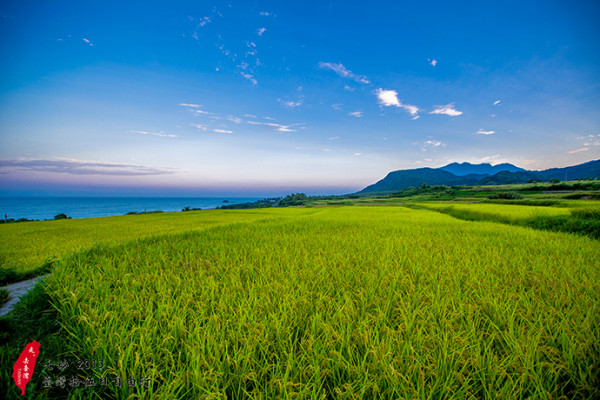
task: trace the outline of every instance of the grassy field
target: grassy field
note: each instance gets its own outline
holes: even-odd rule
[[[53,314],[60,326],[52,338],[35,338],[54,352],[81,359],[103,359],[106,369],[80,372],[82,377],[151,378],[148,387],[43,389],[39,380],[32,385],[32,398],[126,398],[253,399],[506,398],[597,398],[600,394],[600,254],[597,241],[584,236],[536,230],[486,221],[464,221],[430,210],[389,207],[334,207],[199,213],[194,223],[179,225],[160,232],[174,232],[129,241],[105,243],[77,253],[66,251],[54,265],[43,295]],[[5,373],[9,397],[18,398],[16,388]],[[502,207],[499,212],[516,215],[527,211]],[[146,216],[148,228],[158,215]]]
[[[285,212],[281,209],[257,209],[243,211],[235,210],[216,210],[194,211],[182,213],[163,213],[117,216],[113,217],[6,224],[0,224],[0,285],[2,281],[2,273],[9,278],[4,281],[14,281],[21,277],[34,276],[47,271],[43,266],[70,254],[100,244],[115,244],[133,239],[162,234],[199,230],[218,225],[254,221],[264,218],[272,218],[279,215],[284,216],[303,211],[295,210]]]
[[[414,203],[414,206],[421,207],[434,210],[451,212],[451,215],[459,216],[463,215],[465,216],[470,215],[474,220],[478,215],[481,220],[492,220],[498,222],[515,222],[527,220],[540,216],[547,216],[551,217],[558,216],[566,216],[571,215],[571,210],[567,208],[503,204],[475,203],[454,203],[430,202],[428,203]]]

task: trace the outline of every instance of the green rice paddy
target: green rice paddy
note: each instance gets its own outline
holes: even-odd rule
[[[82,378],[150,378],[149,387],[68,388],[61,391],[44,389],[37,383],[34,398],[55,398],[61,394],[70,398],[209,399],[520,399],[596,398],[600,396],[600,253],[597,239],[565,233],[549,232],[487,221],[465,221],[431,210],[389,206],[331,207],[160,214],[21,225],[12,234],[8,225],[1,233],[18,249],[3,252],[7,264],[31,266],[44,259],[44,252],[24,241],[31,236],[41,246],[56,237],[56,259],[44,290],[61,327],[53,340],[60,340],[64,357],[104,360],[106,369],[84,371]],[[545,207],[477,204],[465,206],[471,210],[519,219],[536,215],[561,216],[570,210]],[[19,251],[37,253],[29,259],[19,257]],[[7,391],[18,399],[16,386]]]

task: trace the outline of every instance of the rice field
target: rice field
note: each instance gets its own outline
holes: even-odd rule
[[[218,225],[254,221],[264,218],[272,218],[278,215],[287,215],[303,211],[293,210],[283,214],[280,209],[257,209],[242,212],[237,210],[211,210],[170,213],[159,213],[96,218],[50,221],[43,221],[12,224],[0,224],[0,269],[11,268],[22,273],[33,271],[45,263],[56,260],[73,253],[100,244],[115,244],[134,239],[163,234],[199,230]]]
[[[54,266],[46,288],[61,325],[65,354],[81,359],[103,359],[107,369],[89,371],[90,377],[149,377],[150,387],[114,387],[73,390],[73,398],[206,399],[443,399],[594,398],[600,397],[600,253],[597,240],[564,233],[546,232],[490,222],[463,221],[433,211],[390,206],[267,210],[222,215],[215,210],[214,221],[230,220],[236,223],[190,222],[191,231],[169,233],[116,244],[111,242],[62,257]],[[52,397],[40,387],[39,398]]]
[[[473,216],[481,215],[481,219],[489,219],[506,222],[515,222],[527,220],[540,216],[546,216],[550,217],[559,216],[567,216],[571,215],[571,208],[563,208],[540,206],[517,205],[480,203],[441,203],[429,202],[427,203],[415,203],[416,206],[434,210],[451,210],[458,214],[462,212],[471,214]]]

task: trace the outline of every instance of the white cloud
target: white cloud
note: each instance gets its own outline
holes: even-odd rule
[[[431,66],[435,67],[437,65],[438,61],[434,59],[432,60],[429,59],[427,60],[431,62],[429,62]]]
[[[491,130],[487,131],[483,129],[479,129],[475,134],[484,135],[491,135],[495,133],[496,132]]]
[[[198,20],[198,26],[203,27],[207,25],[207,24],[211,22],[211,21],[210,17],[203,17]]]
[[[340,138],[340,136],[334,136],[336,137],[331,137],[327,139],[329,140],[336,140]]]
[[[277,131],[282,132],[295,132],[295,130],[289,128],[293,125],[284,125],[280,124],[263,122],[251,121],[247,121],[248,124],[255,125],[267,126],[272,128]]]
[[[361,111],[354,111],[356,112],[351,112],[347,115],[350,116],[351,116],[359,118],[363,116],[363,112]]]
[[[257,116],[252,114],[244,114],[245,117],[250,118],[257,118]]]
[[[88,44],[88,45],[93,47],[94,46],[92,42],[91,44],[91,41],[86,38],[82,38],[83,41]]]
[[[134,129],[133,133],[139,133],[139,134],[155,136],[164,137],[175,138],[179,136],[172,134],[168,134],[164,132],[152,132],[135,130]]]
[[[242,119],[241,118],[230,115],[226,118],[229,121],[233,122],[237,124],[241,123],[242,121]]]
[[[349,70],[344,67],[340,62],[340,64],[325,62],[319,62],[319,69],[328,69],[333,71],[340,76],[345,78],[349,78],[357,82],[365,84],[369,84],[370,82],[366,77],[354,74]]]
[[[180,106],[194,108],[199,108],[203,106],[196,104],[183,103],[179,103],[181,104],[177,104]]]
[[[332,104],[331,106],[334,110],[338,111],[342,111],[342,107],[341,109],[342,104],[340,103],[336,103],[338,104]]]
[[[214,114],[206,111],[200,110],[194,110],[194,113],[198,114],[207,115],[212,115]]]
[[[302,105],[302,100],[293,101],[291,100],[276,99],[284,106],[290,108],[294,108],[299,106]]]
[[[264,16],[269,16],[273,15],[273,13],[264,11],[259,12],[259,15]]]
[[[199,124],[192,124],[190,125],[196,128],[201,130],[206,131],[208,130],[208,126],[207,125]]]
[[[572,154],[584,151],[588,151],[590,149],[588,148],[579,148],[581,149],[572,150],[567,152],[567,153]]]
[[[356,152],[352,154],[355,156],[360,156],[363,154],[359,152]]]
[[[267,29],[263,27],[257,30],[257,32],[258,36],[262,36],[266,31]]]
[[[501,100],[496,100],[498,101],[494,101],[493,105],[495,106],[500,104]]]
[[[247,79],[255,86],[258,84],[257,80],[255,79],[253,75],[246,73],[241,73],[242,76]]]
[[[459,111],[454,108],[454,103],[449,104],[441,106],[435,106],[434,110],[429,113],[430,114],[442,114],[452,116],[458,116],[464,113],[461,111]]]
[[[417,106],[404,104],[399,101],[395,90],[384,90],[380,88],[375,92],[378,98],[379,104],[386,106],[395,106],[403,109],[414,117],[417,117],[417,115],[420,110]]]
[[[583,143],[584,146],[600,146],[600,134],[597,135],[586,135],[588,136],[583,139],[587,142]]]
[[[229,130],[217,129],[210,129],[207,125],[199,124],[191,124],[191,126],[203,131],[208,131],[216,133],[233,133],[233,132]]]
[[[442,145],[443,143],[441,141],[433,140],[429,140],[425,142],[425,143],[434,147],[438,147]]]

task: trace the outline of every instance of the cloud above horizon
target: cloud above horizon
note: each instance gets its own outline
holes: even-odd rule
[[[572,150],[567,152],[568,154],[572,154],[584,151],[588,151],[590,149],[588,148],[578,148],[580,149]]]
[[[458,116],[463,114],[463,112],[459,111],[454,108],[454,103],[449,103],[451,104],[443,105],[435,105],[434,110],[429,113],[430,114],[440,114],[452,116]]]
[[[333,71],[340,76],[344,78],[348,78],[360,83],[368,84],[371,82],[364,76],[358,75],[353,73],[349,70],[344,67],[340,62],[340,64],[325,62],[319,62],[319,69],[328,69]]]
[[[19,171],[35,171],[42,172],[61,173],[75,175],[99,175],[122,176],[141,176],[154,175],[175,174],[177,170],[170,168],[165,168],[161,169],[147,166],[94,161],[87,161],[64,158],[58,158],[53,160],[45,159],[28,159],[6,160],[0,160],[0,174]]]
[[[293,125],[284,125],[275,123],[271,123],[252,121],[247,121],[248,124],[254,125],[265,126],[273,128],[275,131],[284,132],[295,132],[295,130],[289,128]]]
[[[377,96],[379,104],[388,107],[393,106],[404,109],[408,113],[413,116],[413,119],[417,119],[419,115],[417,115],[420,110],[417,106],[404,104],[398,100],[398,95],[397,91],[393,90],[384,90],[380,88],[375,92]]]
[[[162,131],[160,132],[150,132],[146,131],[134,130],[133,133],[137,133],[139,134],[155,136],[164,137],[175,138],[179,136],[172,134],[168,134]]]
[[[487,131],[483,129],[479,129],[475,134],[484,135],[491,135],[495,133],[495,131],[491,130]]]

